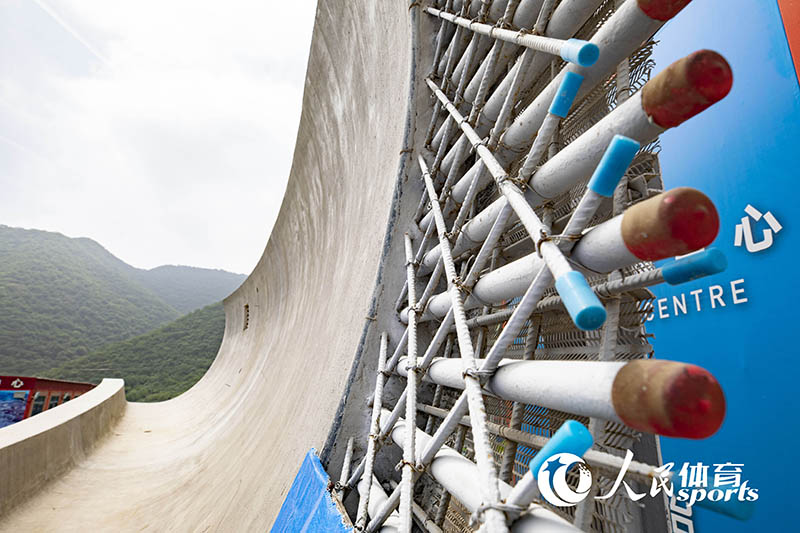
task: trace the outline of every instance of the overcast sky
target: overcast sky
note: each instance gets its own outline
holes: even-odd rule
[[[294,149],[316,1],[262,2],[251,0],[0,0],[0,224],[61,232],[70,237],[91,237],[125,262],[144,269],[164,264],[181,264],[250,273],[262,253],[282,199]]]

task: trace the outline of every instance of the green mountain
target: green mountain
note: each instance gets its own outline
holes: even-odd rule
[[[245,276],[216,270],[169,266],[146,270],[137,269],[121,261],[92,239],[70,238],[58,233],[21,229],[0,225],[0,373],[34,375],[90,353],[108,344],[132,338],[174,320],[186,312],[219,301],[230,293],[244,280]]]
[[[127,399],[131,401],[160,401],[174,397],[191,387],[205,372],[215,357],[221,343],[224,331],[225,318],[222,303],[217,303],[186,315],[158,329],[125,341],[112,344],[46,372],[47,377],[62,379],[86,381],[97,383],[104,377],[120,377],[125,380]]]
[[[149,288],[174,308],[184,314],[219,301],[233,292],[244,280],[246,276],[225,271],[183,266],[165,265],[149,270],[136,270],[135,275],[142,285]]]
[[[0,370],[7,374],[36,374],[53,366],[85,354],[108,343],[122,340],[143,333],[178,317],[180,313],[135,279],[129,266],[112,255],[96,242],[85,238],[71,239],[57,233],[0,226]]]

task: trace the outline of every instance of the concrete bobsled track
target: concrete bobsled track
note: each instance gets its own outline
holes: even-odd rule
[[[306,453],[314,446],[324,454],[353,366],[365,343],[364,334],[380,288],[380,267],[400,188],[405,153],[412,61],[410,14],[404,2],[320,0],[317,10],[294,160],[281,211],[260,262],[245,283],[225,301],[226,323],[223,345],[208,373],[190,390],[174,400],[153,404],[120,402],[120,394],[107,394],[100,403],[113,402],[113,415],[73,422],[77,430],[59,434],[60,440],[34,439],[32,435],[57,431],[47,412],[0,431],[0,530],[11,531],[265,531],[270,527]],[[249,231],[249,214],[240,213],[242,231]],[[77,401],[54,410],[52,415],[80,406]]]

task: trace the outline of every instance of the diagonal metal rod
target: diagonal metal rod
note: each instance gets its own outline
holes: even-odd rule
[[[500,190],[519,218],[531,237],[538,242],[538,249],[554,279],[558,281],[557,289],[561,295],[566,288],[570,293],[582,291],[586,297],[592,297],[593,301],[583,302],[574,308],[567,307],[577,326],[582,329],[597,329],[605,320],[605,313],[600,302],[588,289],[588,284],[581,274],[572,268],[560,249],[555,243],[546,239],[548,231],[525,198],[524,193],[510,179],[506,172],[471,126],[464,119],[447,97],[429,77],[426,82],[430,88],[448,111],[468,138],[470,143],[479,155],[484,165],[493,176]],[[474,177],[472,187],[478,179],[480,173]],[[577,298],[572,294],[568,294],[571,300]],[[441,251],[444,257],[444,245]]]
[[[388,347],[388,336],[385,331],[381,337],[377,374],[369,433],[363,478],[368,480],[372,478],[375,454],[377,450],[376,443],[380,430],[380,425],[379,421],[382,404],[383,390],[386,377],[385,369]],[[355,525],[357,529],[365,527],[367,520],[367,515],[370,491],[366,491],[359,501],[356,521]]]
[[[565,40],[557,39],[500,28],[487,24],[473,21],[429,6],[425,11],[430,14],[453,23],[459,27],[467,29],[476,33],[549,54],[559,56],[566,61],[586,67],[593,65],[599,56],[599,50],[596,45],[575,39]]]
[[[412,521],[412,506],[414,485],[415,447],[415,432],[409,429],[404,440],[403,454],[400,509],[401,525],[401,533],[411,533]],[[416,293],[416,277],[414,267],[414,255],[410,237],[407,232],[404,236],[408,289],[408,300],[410,311],[408,329],[408,354],[413,353],[415,358],[417,353],[417,316]],[[415,426],[417,406],[417,359],[408,362],[407,371],[406,404],[406,420],[409,420],[408,429]]]
[[[481,478],[481,493],[485,503],[491,505],[500,501],[497,475],[486,426],[486,413],[479,380],[472,374],[476,370],[472,343],[466,323],[463,301],[458,283],[454,264],[446,234],[447,232],[436,192],[429,174],[423,172],[423,178],[430,198],[440,244],[442,248],[442,258],[445,268],[452,305],[460,354],[463,365],[465,387],[469,409],[473,422],[473,440],[478,468]],[[503,513],[495,508],[489,508],[485,513],[486,524],[491,532],[503,532],[508,531]],[[424,159],[420,156],[421,164],[425,164]]]

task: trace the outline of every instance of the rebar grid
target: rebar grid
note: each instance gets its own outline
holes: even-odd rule
[[[372,420],[370,443],[395,441],[403,447],[402,480],[365,528],[360,506],[357,528],[375,532],[399,503],[402,529],[409,532],[413,515],[429,531],[439,527],[446,532],[528,530],[515,528],[515,519],[528,513],[532,498],[502,499],[501,487],[530,481],[529,464],[543,444],[569,419],[588,425],[596,442],[586,457],[593,470],[596,493],[606,493],[615,479],[613,468],[643,434],[618,420],[598,418],[486,394],[484,389],[503,358],[536,361],[628,361],[653,357],[644,326],[654,298],[646,287],[664,281],[661,271],[648,262],[625,262],[608,275],[567,260],[575,240],[552,241],[548,236],[560,232],[579,238],[584,227],[595,227],[662,191],[657,138],[641,147],[611,197],[598,197],[583,179],[559,195],[530,205],[525,192],[536,184],[536,171],[642,88],[651,75],[653,40],[638,46],[611,72],[575,101],[565,119],[546,117],[528,147],[510,159],[502,137],[508,126],[569,65],[556,55],[549,58],[549,68],[525,83],[532,58],[556,52],[558,41],[542,37],[553,9],[565,6],[571,0],[448,1],[423,9],[439,22],[427,84],[433,94],[431,119],[418,160],[424,190],[411,223],[419,226],[405,235],[407,280],[395,305],[407,327],[384,371],[408,376],[407,387],[390,414]],[[536,501],[553,512],[553,523],[566,532],[573,521],[587,531],[608,532],[627,531],[637,511],[634,503],[620,493],[608,500],[588,500],[579,508],[560,508]],[[563,304],[567,297],[550,286],[554,278],[582,270],[596,296],[602,297],[612,317],[603,330],[579,330]],[[488,259],[503,265],[538,253],[541,265],[525,293],[500,301],[478,301],[474,289],[489,271]],[[446,481],[430,472],[442,445],[453,449],[477,465],[481,505],[476,508],[451,496]],[[432,406],[417,402],[416,392],[432,386],[424,381],[425,373],[445,345],[443,357],[461,358],[463,390],[437,383],[431,388]],[[462,230],[499,198],[509,202],[495,215],[490,233],[471,247],[462,245]],[[587,41],[608,21],[622,2],[603,0],[573,36]],[[543,8],[535,28],[518,28],[509,23],[515,13],[535,5]],[[434,294],[447,294],[449,309],[443,317],[426,322],[422,315]],[[487,129],[481,114],[486,101],[503,86],[506,93],[503,104]],[[641,483],[649,479],[655,466],[637,463],[632,476]],[[415,442],[416,412],[424,414],[424,446]],[[365,472],[363,459],[346,484],[352,488],[362,474],[371,476],[371,458]],[[468,175],[472,182],[458,201],[452,189]],[[423,261],[433,249],[439,249],[434,268],[424,268]],[[476,98],[469,100],[469,81],[480,80]],[[402,420],[405,429],[400,443],[392,428]],[[491,19],[489,7],[503,9],[504,17]],[[378,379],[375,409],[380,409],[381,374]],[[417,282],[427,284],[418,302]],[[567,482],[577,483],[577,474],[572,472]],[[427,347],[417,339],[433,338]],[[504,149],[503,159],[494,155]],[[378,448],[370,447],[367,458]]]

